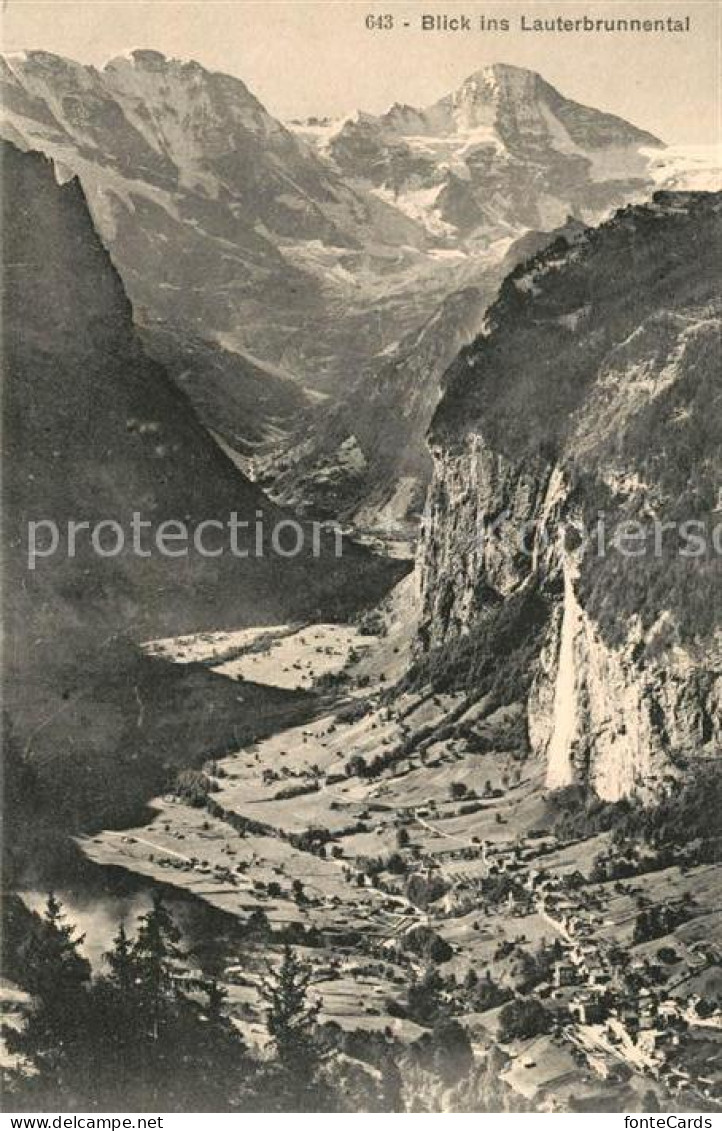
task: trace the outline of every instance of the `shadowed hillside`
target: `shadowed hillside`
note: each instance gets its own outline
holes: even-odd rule
[[[336,560],[332,536],[324,537],[320,558],[313,557],[310,536],[297,558],[273,554],[269,533],[284,516],[225,456],[160,365],[149,359],[138,340],[123,286],[94,229],[78,181],[58,186],[50,161],[6,144],[3,159],[5,389],[3,402],[5,546],[6,705],[18,744],[58,788],[45,796],[58,813],[73,809],[62,796],[66,769],[80,791],[85,766],[100,776],[84,802],[75,795],[74,820],[91,808],[97,816],[110,796],[128,793],[127,781],[119,789],[115,759],[119,750],[146,766],[163,731],[165,701],[173,713],[200,709],[192,694],[180,704],[136,656],[135,644],[150,637],[324,615],[333,618],[383,592],[400,570],[349,544]],[[201,522],[227,523],[233,511],[251,527],[240,531],[238,545],[252,552],[242,559],[227,553],[228,535],[209,527],[204,545],[220,556],[161,556],[148,540],[134,553],[130,526],[135,513],[155,532],[163,521],[184,522],[192,532]],[[236,732],[245,712],[227,684],[203,673],[205,682],[206,747]],[[53,520],[60,532],[58,553],[28,566],[28,522]],[[73,555],[68,552],[67,523],[117,523],[126,536],[123,552],[116,554],[114,529],[106,527],[103,557],[93,549],[87,527],[79,532]],[[259,521],[265,530],[262,557],[256,553],[254,529]],[[143,778],[133,771],[140,796]]]

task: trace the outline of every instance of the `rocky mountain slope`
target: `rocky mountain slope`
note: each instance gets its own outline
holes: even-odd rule
[[[441,376],[458,352],[479,331],[485,306],[480,289],[468,288],[450,295],[419,331],[410,333],[384,357],[378,359],[376,371],[362,374],[345,396],[334,404],[309,436],[268,463],[267,478],[273,492],[287,503],[317,514],[353,517],[363,525],[393,529],[420,512],[432,464],[423,438],[439,398]],[[261,467],[261,482],[266,481]]]
[[[394,349],[436,312],[448,294],[483,284],[485,274],[527,229],[555,227],[570,211],[591,220],[648,186],[646,148],[656,140],[620,120],[571,103],[531,72],[497,66],[471,77],[460,89],[424,112],[396,107],[377,120],[361,114],[330,137],[329,130],[288,129],[269,115],[241,80],[148,50],[136,50],[95,69],[39,50],[7,56],[0,64],[1,132],[21,148],[40,150],[53,158],[60,176],[79,175],[96,226],[123,280],[148,350],[169,370],[207,423],[237,451],[262,453],[284,445],[298,415],[307,422],[304,389],[331,395],[313,416],[321,416],[386,350]],[[258,399],[258,367],[269,376],[269,397]]]
[[[275,496],[295,507],[326,515],[338,515],[380,535],[415,539],[432,466],[425,436],[442,392],[444,373],[461,348],[473,340],[482,328],[486,308],[502,280],[519,263],[563,235],[571,241],[586,229],[584,224],[571,218],[554,232],[530,231],[513,242],[501,262],[480,271],[477,285],[451,293],[418,331],[410,333],[395,347],[376,359],[320,418],[309,436],[257,465],[260,482],[267,482]]]
[[[351,269],[364,273],[369,251],[373,248],[381,264],[417,257],[427,238],[416,224],[378,199],[348,187],[339,174],[270,116],[240,80],[150,51],[135,51],[96,69],[45,52],[34,51],[6,57],[1,63],[2,134],[22,148],[40,150],[52,157],[61,173],[79,175],[96,225],[122,277],[139,323],[161,333],[195,337],[242,356],[251,354],[304,382],[323,383],[330,360],[352,357],[358,348],[384,348],[393,332],[359,324],[357,304],[346,310],[343,325],[326,333],[332,308],[349,305]],[[210,376],[197,377],[180,358],[171,375],[185,374],[185,389],[202,410]],[[243,425],[231,406],[227,425],[232,433]],[[261,405],[257,426],[269,423]],[[241,363],[235,378],[244,383]]]
[[[582,781],[607,799],[657,792],[692,759],[721,751],[722,690],[719,610],[722,606],[722,565],[712,537],[719,520],[720,453],[715,422],[721,418],[719,371],[720,314],[717,275],[722,230],[721,195],[657,193],[648,206],[629,207],[571,244],[563,238],[512,272],[488,313],[485,332],[460,354],[446,378],[446,392],[431,424],[434,470],[420,558],[422,601],[420,649],[426,663],[448,664],[459,651],[494,649],[493,634],[503,629],[500,647],[517,637],[529,644],[523,621],[536,617],[534,662],[525,657],[523,677],[533,677],[526,714],[530,750],[545,763],[550,788]],[[628,521],[640,524],[630,542],[626,537]],[[517,693],[511,664],[506,692]]]
[[[6,489],[9,511],[6,529],[20,555],[27,550],[26,520],[41,517],[53,520],[64,531],[70,519],[117,520],[127,531],[135,509],[156,526],[168,519],[183,519],[190,528],[208,518],[226,523],[231,512],[263,523],[267,530],[287,515],[268,502],[260,489],[241,474],[198,421],[188,401],[142,348],[122,284],[93,228],[80,185],[74,180],[59,188],[49,161],[5,145],[3,152],[4,205],[8,234],[5,241],[4,318],[6,369],[5,421]],[[253,555],[239,567],[237,559],[190,556],[188,561],[125,553],[98,561],[87,536],[78,540],[75,561],[53,561],[46,571],[38,564],[22,586],[32,607],[33,587],[58,586],[61,574],[70,585],[82,569],[103,570],[106,581],[86,588],[83,614],[89,620],[111,600],[130,634],[165,632],[224,613],[236,622],[282,615],[288,587],[278,584],[273,561]],[[299,593],[289,599],[301,603],[309,553],[288,559],[285,568],[298,573]],[[368,563],[366,554],[349,547],[348,561]],[[169,600],[145,598],[151,592],[169,593]],[[334,586],[331,568],[320,589]],[[228,590],[236,592],[236,605],[228,609]],[[239,545],[251,544],[250,535],[240,534]],[[183,603],[177,600],[179,588],[186,594]]]
[[[5,699],[19,745],[50,761],[70,750],[63,772],[95,760],[99,792],[108,798],[106,759],[143,748],[146,769],[159,736],[163,747],[184,717],[191,747],[196,726],[208,741],[208,721],[214,705],[214,682],[196,671],[189,680],[185,707],[174,700],[176,693],[139,658],[135,645],[149,637],[341,613],[350,603],[378,597],[400,571],[349,544],[338,560],[331,535],[319,545],[320,558],[309,538],[296,558],[270,552],[273,525],[289,515],[270,503],[221,450],[162,367],[148,357],[139,341],[122,283],[94,229],[78,180],[58,186],[51,161],[4,144],[2,156],[4,240],[2,314],[4,351],[3,452]],[[154,540],[163,522],[184,523],[192,538],[201,523],[212,522],[203,535],[206,556],[174,540],[163,555]],[[250,553],[242,559],[230,553],[227,523],[234,512],[240,522],[237,547]],[[216,706],[239,720],[238,698],[224,689]],[[30,562],[30,523],[42,523],[36,538],[38,558]],[[253,543],[259,524],[263,532],[260,556]],[[132,531],[135,514],[145,525],[136,538]],[[55,525],[57,550],[52,554],[50,522]],[[80,523],[71,545],[70,523]],[[223,735],[223,714],[215,724]]]

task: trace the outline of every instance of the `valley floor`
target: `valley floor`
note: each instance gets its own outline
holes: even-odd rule
[[[630,1109],[650,1087],[664,1102],[691,1109],[719,1094],[722,1051],[722,1015],[697,1015],[695,1003],[722,991],[720,951],[708,941],[718,936],[722,912],[722,867],[670,867],[616,883],[588,880],[595,858],[610,844],[608,832],[564,844],[554,834],[540,766],[508,749],[476,754],[465,735],[480,722],[490,734],[516,707],[490,713],[488,704],[462,695],[389,694],[384,689],[403,671],[409,638],[400,616],[385,636],[371,637],[343,625],[281,626],[257,632],[154,643],[150,651],[178,661],[201,660],[229,678],[332,691],[320,716],[206,765],[192,804],[181,790],[153,800],[154,819],[140,828],[105,831],[79,842],[89,860],[176,888],[253,927],[243,962],[228,954],[223,977],[233,1015],[250,1040],[263,1044],[265,1032],[258,986],[269,957],[285,939],[300,947],[314,967],[314,991],[322,1003],[321,1019],[347,1030],[378,1030],[407,1043],[424,1033],[426,1022],[406,1005],[408,984],[423,978],[435,948],[445,1004],[466,1027],[479,1057],[495,1045],[504,1055],[503,1079],[524,1101],[540,1107],[569,1101]],[[551,1018],[546,1032],[524,1039],[500,1041],[499,1017],[503,1001],[531,987]],[[686,913],[668,936],[635,943],[634,929],[641,906],[686,906]],[[624,981],[619,981],[618,948],[629,954]],[[486,979],[495,989],[485,996],[473,987]],[[598,1008],[613,995],[613,1010]]]

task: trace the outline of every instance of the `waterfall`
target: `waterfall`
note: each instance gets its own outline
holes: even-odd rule
[[[551,736],[547,752],[547,786],[552,789],[562,788],[573,783],[574,771],[572,756],[573,744],[578,731],[578,711],[575,660],[575,643],[580,621],[580,612],[573,586],[573,581],[568,563],[564,561],[564,599],[556,680],[555,684]]]

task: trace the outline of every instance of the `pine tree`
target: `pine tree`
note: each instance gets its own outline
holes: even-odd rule
[[[133,944],[121,922],[111,950],[102,955],[108,971],[97,976],[91,987],[87,1016],[88,1056],[92,1069],[93,1095],[98,1110],[119,1110],[128,1106],[137,1083],[142,1080],[147,1060],[144,1020],[140,1008],[139,980],[133,954]],[[88,1107],[94,1106],[89,1100]]]
[[[133,945],[127,935],[123,921],[119,925],[118,933],[113,940],[113,949],[105,953],[103,957],[111,972],[108,980],[115,986],[120,993],[131,995],[133,991],[137,972],[137,968],[133,953]]]
[[[3,710],[0,720],[0,729],[3,755],[2,770],[3,812],[2,863],[0,868],[6,890],[12,887],[15,879],[22,874],[27,862],[27,853],[32,850],[34,840],[39,837],[37,815],[38,798],[40,793],[36,768],[14,728],[9,712]]]
[[[316,1004],[309,1005],[307,998],[312,976],[311,969],[299,960],[289,946],[285,946],[281,965],[276,973],[262,985],[262,994],[269,1007],[267,1015],[267,1027],[275,1045],[280,1062],[285,1065],[293,1065],[306,1048],[312,1046],[312,1036],[320,1006]]]
[[[262,984],[261,993],[268,1006],[266,1021],[278,1058],[280,1101],[283,1111],[319,1111],[325,1109],[325,1103],[319,1094],[320,1087],[318,1075],[320,1056],[314,1040],[314,1031],[320,1007],[317,1003],[309,1004],[308,993],[312,977],[312,969],[299,960],[290,947],[285,946],[281,966]]]
[[[382,1112],[401,1113],[405,1111],[403,1099],[403,1083],[401,1073],[397,1063],[391,1052],[387,1052],[382,1058],[379,1068],[381,1073],[380,1094],[380,1108]]]
[[[79,953],[86,936],[76,937],[76,929],[72,924],[66,923],[61,904],[51,891],[48,896],[44,915],[37,930],[32,933],[25,955],[25,986],[29,993],[46,1001],[49,1005],[77,992],[87,983],[90,977],[90,963]]]
[[[207,1014],[210,1019],[217,1020],[222,1017],[224,1007],[228,997],[228,992],[223,987],[219,985],[216,979],[212,979],[207,985],[206,990],[208,1000],[207,1009]]]
[[[180,933],[160,898],[155,898],[151,910],[140,919],[136,938],[130,937],[121,923],[112,947],[104,957],[107,971],[90,983],[90,966],[78,951],[82,941],[71,924],[66,924],[59,902],[51,895],[44,918],[34,916],[34,927],[23,953],[24,985],[33,992],[33,1004],[22,1030],[5,1030],[8,1047],[31,1064],[33,1072],[19,1072],[11,1082],[16,1109],[69,1111],[148,1110],[188,1111],[264,1110],[258,1096],[258,1070],[233,1022],[224,1013],[225,991],[213,981],[207,986],[208,1008],[182,992]]]
[[[77,937],[75,926],[66,922],[60,902],[50,892],[43,918],[35,917],[24,955],[23,987],[32,995],[33,1001],[23,1028],[19,1030],[6,1029],[4,1035],[10,1050],[32,1065],[34,1075],[18,1082],[22,1090],[38,1097],[42,1103],[46,1094],[51,1094],[72,1104],[84,1096],[87,1086],[86,1062],[88,989],[90,976],[90,965],[80,952],[83,936]]]
[[[205,1008],[183,991],[183,975],[187,973],[179,930],[160,896],[155,895],[151,910],[140,919],[136,938],[130,952],[133,986],[131,997],[137,1004],[137,1014],[141,1019],[140,1047],[144,1061],[134,1069],[133,1078],[142,1085],[138,1100],[141,1109],[157,1108],[174,1111],[259,1110],[256,1088],[256,1070],[248,1055],[242,1038],[223,1010],[226,993],[214,980],[207,985],[208,1004]],[[125,960],[116,941],[116,966],[126,969]]]
[[[152,909],[140,918],[137,936],[132,949],[132,961],[135,967],[140,993],[140,1008],[147,1021],[149,1034],[153,1040],[158,1040],[163,1023],[167,1020],[170,1006],[176,996],[174,975],[178,974],[178,964],[184,955],[179,946],[181,934],[159,895],[154,892]]]
[[[653,1089],[648,1089],[644,1094],[642,1100],[641,1111],[645,1113],[653,1113],[662,1111],[657,1094]]]
[[[474,1062],[473,1052],[467,1032],[455,1018],[442,1018],[435,1024],[432,1035],[434,1045],[433,1062],[435,1072],[447,1084],[456,1083],[470,1072]]]

